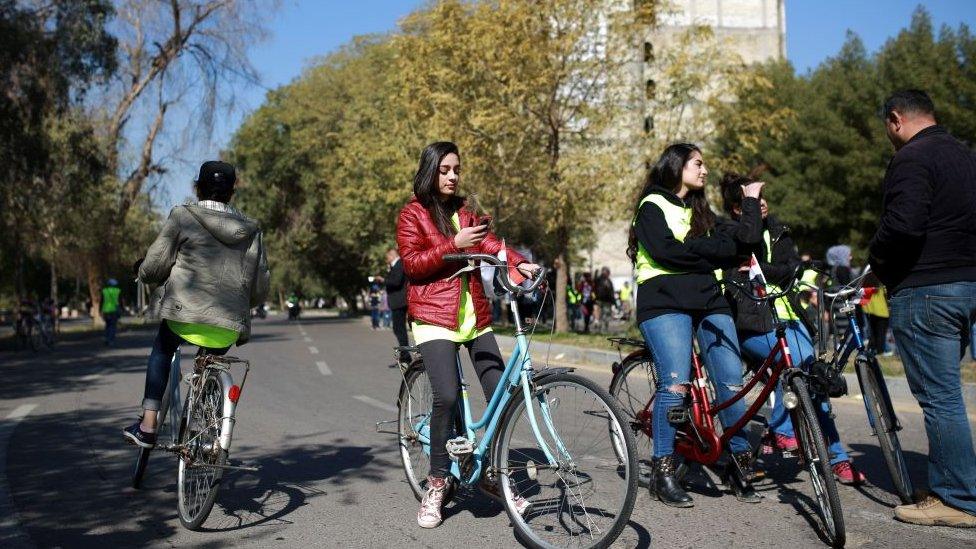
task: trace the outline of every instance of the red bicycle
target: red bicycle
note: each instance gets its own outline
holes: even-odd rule
[[[725,402],[713,403],[705,370],[697,354],[693,352],[691,384],[685,407],[669,410],[668,419],[677,429],[676,451],[688,461],[712,466],[719,460],[729,439],[755,417],[779,382],[783,386],[783,403],[791,417],[798,441],[798,455],[801,467],[808,471],[824,541],[835,547],[844,546],[846,536],[841,504],[830,466],[830,458],[804,372],[794,367],[786,335],[786,324],[778,318],[772,303],[790,292],[797,281],[795,276],[789,286],[781,292],[755,295],[752,289],[735,281],[723,280],[724,284],[741,292],[754,301],[770,303],[773,314],[777,344],[762,363],[748,369],[745,375],[750,376],[740,391]],[[610,338],[619,345],[630,345],[639,347],[618,363],[614,363],[610,392],[622,406],[637,440],[638,453],[648,460],[653,454],[652,421],[654,397],[657,385],[657,373],[651,356],[643,341],[623,338]],[[742,417],[735,424],[718,431],[716,415],[751,393],[755,389],[761,389]]]

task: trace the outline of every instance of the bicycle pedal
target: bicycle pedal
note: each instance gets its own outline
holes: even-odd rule
[[[690,421],[690,414],[688,409],[684,407],[676,407],[667,410],[667,419],[669,423],[678,425],[686,423]]]
[[[448,440],[445,446],[448,453],[451,458],[456,460],[464,456],[467,456],[473,454],[474,448],[472,442],[465,437],[459,437]]]

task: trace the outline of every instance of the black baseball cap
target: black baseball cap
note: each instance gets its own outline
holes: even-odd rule
[[[207,161],[202,164],[198,175],[195,181],[198,184],[203,184],[207,186],[215,185],[219,187],[233,186],[236,181],[236,173],[235,169],[231,164],[220,161]]]

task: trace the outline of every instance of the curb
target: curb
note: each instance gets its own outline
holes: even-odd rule
[[[606,366],[620,360],[620,355],[614,351],[603,351],[553,343],[551,347],[550,356],[561,363],[578,364],[592,364]],[[888,376],[884,379],[893,401],[901,401],[916,403],[905,378]],[[976,383],[963,383],[962,390],[964,402],[970,415],[976,411]],[[852,373],[844,373],[849,389],[848,397],[860,397],[860,389],[856,374]],[[501,346],[510,349],[514,347],[515,343],[514,337],[496,334],[496,338]]]

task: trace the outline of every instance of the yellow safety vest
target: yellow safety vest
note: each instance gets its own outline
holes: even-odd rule
[[[642,199],[639,205],[638,210],[647,202],[651,202],[660,208],[664,215],[667,226],[678,241],[683,242],[691,226],[692,209],[672,204],[663,194],[651,193]],[[643,245],[638,242],[637,256],[635,261],[636,281],[638,285],[657,276],[675,274],[687,274],[683,272],[671,270],[655,261]],[[721,270],[717,269],[714,273],[717,279],[721,279]],[[633,223],[636,224],[636,217]]]
[[[792,306],[785,295],[775,301],[775,306],[777,314],[780,320],[796,320],[799,318],[794,311]],[[764,230],[763,235],[764,241],[766,245],[766,257],[767,263],[772,263],[772,249],[771,236],[768,230]],[[770,293],[777,293],[782,291],[779,287],[767,281],[767,291]]]

